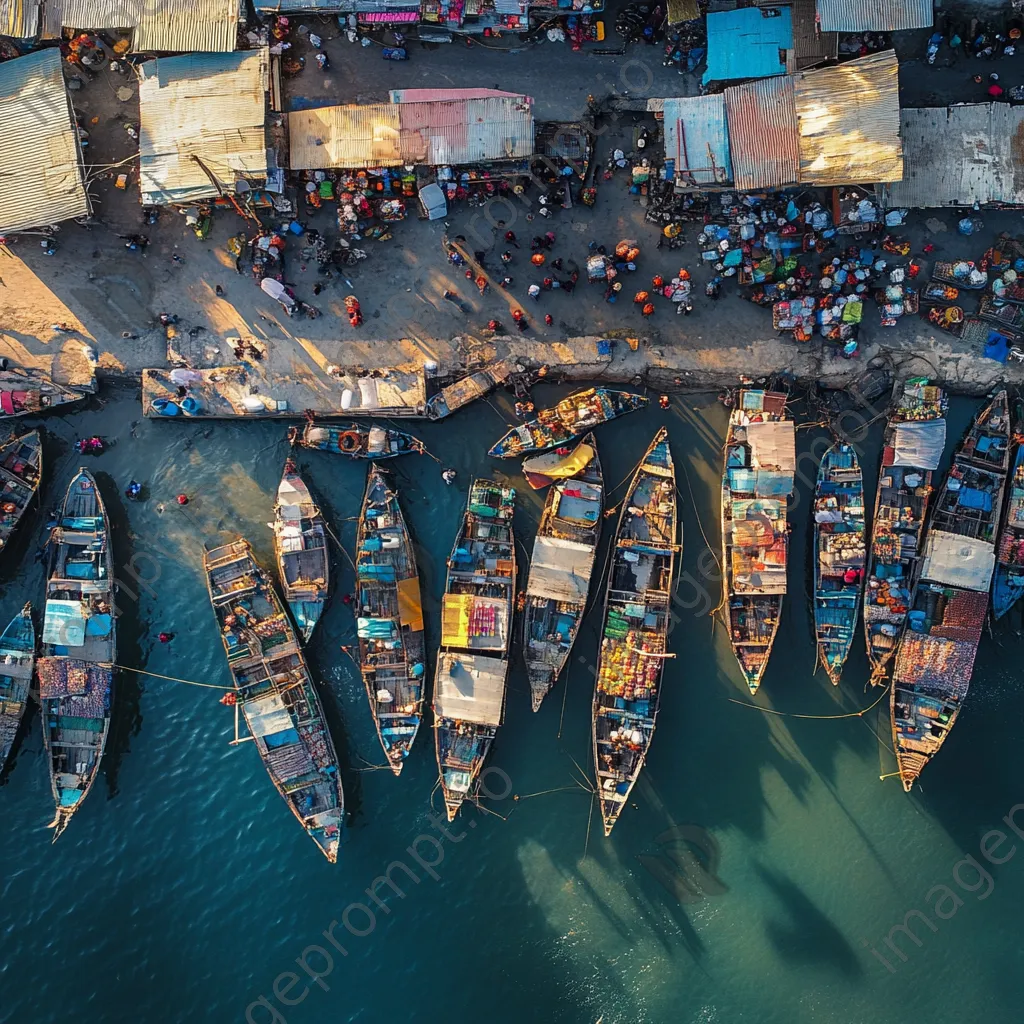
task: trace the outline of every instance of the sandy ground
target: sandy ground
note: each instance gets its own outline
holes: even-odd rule
[[[323,384],[326,365],[385,366],[436,360],[448,364],[508,353],[537,362],[579,363],[595,337],[641,337],[645,345],[635,354],[619,343],[607,376],[631,375],[646,364],[720,376],[785,368],[813,377],[855,373],[881,348],[891,350],[912,372],[934,372],[975,387],[1022,376],[1020,367],[995,364],[910,316],[893,329],[882,329],[871,304],[861,336],[865,358],[848,362],[819,341],[800,347],[771,328],[770,313],[738,299],[736,285],[728,283],[719,302],[705,300],[692,226],[685,249],[656,252],[657,229],[645,223],[639,199],[628,194],[624,175],[600,184],[598,204],[531,221],[529,204],[493,212],[524,240],[549,228],[559,237],[552,255],[583,264],[588,242],[637,238],[643,249],[638,272],[623,293],[686,265],[693,271],[697,297],[692,317],[678,318],[667,301],[645,322],[627,298],[614,305],[603,302],[601,288],[581,282],[573,296],[546,292],[538,305],[526,298],[526,286],[538,278],[521,249],[510,271],[516,283],[508,294],[494,287],[484,296],[443,258],[443,224],[410,218],[396,227],[392,241],[366,244],[370,258],[328,282],[320,296],[312,295],[316,274],[297,259],[301,243],[291,245],[286,276],[299,295],[324,310],[318,321],[291,320],[246,277],[237,277],[224,241],[242,227],[234,213],[218,213],[210,238],[199,242],[170,209],[154,227],[142,227],[133,157],[135,144],[123,127],[139,117],[133,82],[104,69],[73,98],[91,136],[86,152],[97,224],[87,230],[71,222],[62,226],[58,254],[47,258],[28,235],[0,254],[0,353],[20,363],[47,361],[65,339],[49,330],[52,322],[71,322],[98,351],[101,370],[129,373],[165,363],[166,342],[155,318],[164,310],[179,315],[184,329],[203,328],[191,344],[193,362],[208,365],[232,361],[229,339],[254,336],[266,341],[270,376],[309,375]],[[575,119],[585,112],[587,95],[617,96],[638,107],[647,95],[677,95],[695,91],[696,79],[661,65],[661,48],[633,47],[625,56],[581,54],[547,43],[525,49],[451,45],[414,48],[412,61],[397,64],[380,60],[379,49],[348,45],[328,20],[307,19],[324,38],[334,69],[325,76],[312,66],[286,84],[292,105],[381,100],[390,88],[469,85],[514,88],[534,96],[537,119]],[[977,99],[969,65],[929,68],[919,61],[927,33],[909,33],[899,41],[903,104]],[[942,210],[927,229],[928,214],[916,212],[906,233],[919,251],[926,239],[936,244],[935,259],[979,255],[999,230],[1020,234],[1020,213],[988,213],[983,234],[968,240],[956,236],[956,213]],[[491,225],[479,210],[453,209],[448,233],[469,235],[472,248],[486,250],[491,271],[499,266]],[[595,159],[604,165],[615,147],[629,150],[644,115],[624,111],[603,122]],[[492,344],[481,331],[491,316],[511,325],[510,308],[521,304],[531,319],[531,334]],[[343,314],[342,299],[351,291],[360,296],[365,327],[353,331]],[[119,235],[144,231],[153,241],[145,253],[128,251]],[[998,63],[1004,82],[1024,77],[1024,57]],[[333,206],[302,221],[333,236]],[[134,172],[126,192],[114,188],[113,179],[121,169]],[[458,292],[462,308],[442,298],[445,289]],[[128,101],[118,99],[118,87],[132,86]],[[614,48],[614,10],[606,18]],[[546,328],[542,314],[551,313],[555,323]]]

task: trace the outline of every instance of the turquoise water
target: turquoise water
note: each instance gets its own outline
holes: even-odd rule
[[[579,661],[534,716],[521,661],[513,663],[506,717],[491,758],[520,797],[487,801],[491,814],[467,808],[446,838],[429,822],[436,771],[431,733],[424,731],[401,778],[371,767],[383,763],[357,671],[339,645],[354,642],[352,617],[339,599],[330,606],[310,648],[343,766],[351,820],[337,866],[331,867],[297,826],[249,744],[231,747],[232,717],[213,691],[120,672],[114,726],[102,778],[59,843],[50,846],[51,801],[37,713],[33,714],[1,788],[0,1020],[42,1024],[68,1019],[110,1022],[252,1022],[519,1021],[887,1024],[907,1020],[1016,1020],[1021,999],[1018,908],[1024,889],[1024,853],[994,867],[978,854],[982,835],[1000,826],[1009,836],[995,857],[1023,842],[999,821],[1024,795],[1019,779],[1019,616],[984,638],[967,707],[945,748],[910,796],[890,777],[887,699],[867,716],[825,721],[773,716],[729,701],[749,701],[724,635],[704,613],[718,602],[719,584],[710,580],[708,601],[684,581],[658,725],[648,765],[611,839],[603,839],[578,778],[590,779],[590,679],[598,617],[591,614],[578,642]],[[272,499],[286,451],[281,424],[181,424],[141,422],[134,394],[111,392],[94,408],[64,419],[47,418],[47,509],[55,505],[79,460],[72,439],[98,431],[118,443],[87,465],[96,471],[116,524],[120,662],[159,673],[228,686],[228,675],[201,573],[201,545],[241,532],[270,566]],[[431,650],[436,647],[443,569],[472,474],[513,474],[517,466],[484,455],[511,416],[508,396],[500,394],[442,423],[412,427],[459,477],[449,489],[432,459],[409,457],[390,463],[420,552]],[[718,549],[718,474],[727,413],[711,395],[632,415],[597,432],[608,481],[624,480],[660,424],[667,424],[680,473],[685,544],[682,571],[695,581],[711,566],[700,526]],[[858,642],[838,691],[815,668],[808,584],[810,470],[800,484],[783,626],[757,704],[809,716],[842,714],[871,704],[863,646]],[[351,545],[366,467],[324,454],[301,452],[299,463],[345,544]],[[720,846],[717,893],[697,901],[673,884],[672,846],[657,839],[672,825],[698,825]],[[3,623],[41,589],[37,522],[17,537],[1,563]],[[528,553],[543,497],[523,487],[516,529]],[[885,937],[912,909],[926,910],[935,929],[910,919],[922,945],[896,933],[906,963],[884,944]],[[881,423],[857,444],[873,495]],[[148,482],[150,500],[129,506],[118,498],[132,475]],[[950,446],[965,426],[977,403],[957,400],[950,417]],[[401,894],[378,883],[376,902],[364,892],[389,867]],[[337,596],[352,590],[350,566],[339,556]],[[992,889],[968,864],[953,870],[966,853],[988,868]],[[822,430],[799,431],[800,450],[809,452]],[[160,629],[177,634],[168,647],[155,641]],[[548,387],[537,394],[543,402],[568,390]],[[193,497],[184,510],[172,500],[183,489]],[[861,940],[889,959],[893,974]],[[492,772],[491,791],[507,788]]]

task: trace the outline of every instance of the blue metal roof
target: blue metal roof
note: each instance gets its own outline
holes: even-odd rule
[[[673,161],[675,177],[685,180],[690,179],[695,185],[722,184],[732,181],[732,176],[724,95],[718,94],[700,97],[670,98],[664,99],[664,133],[666,162]]]
[[[785,55],[782,51],[793,48],[792,13],[789,7],[775,8],[747,8],[727,12],[711,13],[707,17],[708,57],[703,82],[762,78],[786,73]],[[771,11],[775,16],[766,16]]]

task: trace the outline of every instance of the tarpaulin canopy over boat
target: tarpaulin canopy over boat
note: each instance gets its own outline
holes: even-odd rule
[[[507,663],[503,658],[446,651],[440,651],[438,658],[434,707],[436,717],[482,725],[499,726],[501,722],[503,708]]]
[[[474,594],[444,594],[442,620],[442,644],[475,649],[504,650],[507,645],[507,634],[509,611],[508,599],[486,597]]]
[[[752,463],[754,467],[759,469],[772,468],[785,472],[794,473],[796,468],[795,440],[794,425],[792,421],[770,421],[750,423],[746,427],[746,438],[751,447]]]
[[[944,419],[935,419],[929,421],[899,423],[895,430],[893,465],[906,466],[930,470],[937,469],[944,451],[946,436],[946,424]]]
[[[932,582],[983,592],[988,589],[995,566],[995,552],[992,544],[982,540],[936,530],[932,530],[927,537],[921,578]]]
[[[523,463],[523,472],[531,486],[537,489],[547,486],[555,480],[566,479],[577,475],[588,465],[595,455],[594,448],[582,442],[568,455],[552,452],[525,459]]]
[[[593,546],[553,536],[538,536],[535,542],[527,594],[564,602],[586,602],[594,558]]]

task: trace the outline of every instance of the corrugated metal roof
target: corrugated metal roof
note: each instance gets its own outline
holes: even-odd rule
[[[480,88],[417,89],[396,89],[390,91],[389,98],[392,103],[411,103],[441,101],[450,101],[499,97],[517,99],[532,104],[532,98],[519,93],[495,89]]]
[[[704,83],[766,77],[786,73],[785,51],[793,48],[791,10],[787,7],[769,9],[749,8],[708,14],[706,21],[708,45],[707,69],[703,77]],[[779,13],[768,17],[769,11]]]
[[[144,0],[57,0],[58,11],[50,11],[51,0],[44,5],[45,16],[48,23],[58,17],[62,28],[97,29],[132,28],[137,25],[143,6]]]
[[[534,121],[530,105],[520,97],[490,97],[455,102],[403,103],[398,105],[401,131],[401,149],[406,161],[434,165],[463,165],[496,160],[510,160],[528,157],[534,152]]]
[[[762,80],[727,88],[724,92],[735,184],[740,191],[784,187],[798,182],[800,158],[793,75]]]
[[[826,185],[898,181],[903,177],[903,162],[899,131],[898,63],[894,51],[890,50],[828,68],[797,74],[795,87],[797,119],[800,137],[800,182],[809,184]]]
[[[295,169],[362,168],[397,166],[403,163],[399,142],[400,134],[398,107],[394,104],[335,106],[292,112],[288,115],[290,166]]]
[[[60,50],[49,48],[0,64],[0,194],[0,233],[24,230],[89,214],[90,207],[82,180],[77,132],[74,128],[62,71]]]
[[[889,205],[922,208],[994,203],[1024,205],[1024,108],[1000,103],[922,109],[906,108],[901,111],[901,130],[904,154],[904,178],[889,187]]]
[[[664,124],[665,160],[674,162],[676,178],[695,184],[722,184],[732,180],[732,174],[724,95],[719,94],[699,97],[666,98],[664,102]]]
[[[269,63],[269,51],[265,49],[231,53],[199,53],[153,61],[140,65],[140,181],[143,204],[189,202],[218,194],[194,156],[199,158],[228,192],[233,190],[236,179],[265,179],[267,172],[265,121]]]
[[[133,50],[137,52],[167,52],[184,51],[229,52],[236,49],[239,14],[239,0],[144,0],[133,38]]]
[[[37,35],[40,19],[40,0],[0,0],[0,36],[8,36],[16,39],[33,38]]]
[[[293,169],[360,168],[391,166],[409,163],[462,165],[497,160],[521,159],[532,155],[534,146],[534,119],[528,103],[516,95],[467,100],[338,106],[289,113],[290,157]]]
[[[836,59],[838,54],[838,33],[820,30],[817,21],[815,0],[793,0],[792,11],[794,46],[794,70],[804,70],[831,59]]]
[[[254,6],[257,11],[263,13],[276,13],[310,12],[321,10],[336,12],[353,12],[355,7],[354,0],[254,0]]]
[[[667,24],[677,24],[687,21],[696,19],[700,17],[700,12],[697,0],[667,0]]]
[[[934,21],[934,0],[817,0],[817,9],[822,29],[826,31],[851,32],[877,31],[886,32],[931,27]]]

